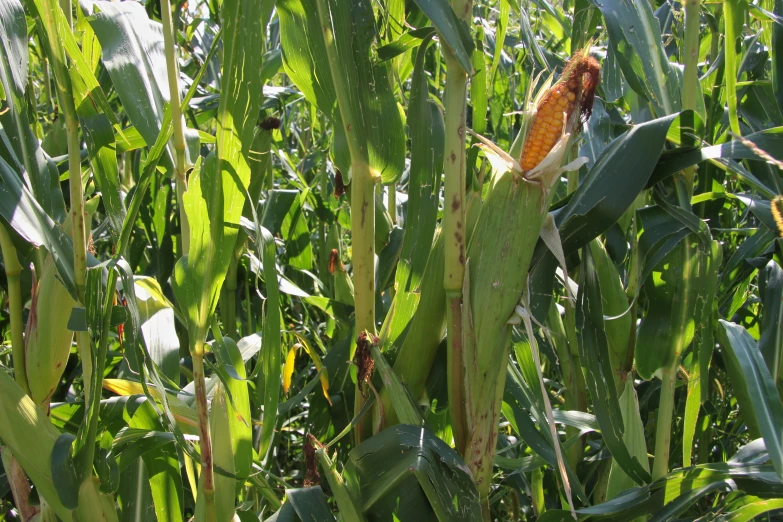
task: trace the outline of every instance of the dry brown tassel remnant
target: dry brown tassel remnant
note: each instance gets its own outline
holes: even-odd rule
[[[316,457],[316,450],[323,447],[320,441],[311,434],[307,434],[303,450],[305,458],[306,470],[303,485],[303,487],[310,487],[320,485],[320,475],[317,468]]]
[[[538,102],[534,119],[526,140],[520,160],[520,165],[524,171],[530,171],[540,164],[564,133],[571,133],[577,129],[577,123],[587,121],[591,114],[595,93],[600,77],[600,64],[585,52],[579,52],[571,58],[564,69],[560,79]],[[577,106],[579,110],[579,118],[574,117]]]
[[[357,345],[353,361],[357,368],[357,378],[359,383],[363,383],[371,386],[371,380],[373,373],[375,364],[371,352],[371,346],[378,346],[379,338],[365,331],[361,333],[357,339]],[[366,397],[366,387],[361,386],[362,395]]]

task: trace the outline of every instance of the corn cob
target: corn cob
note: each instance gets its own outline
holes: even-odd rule
[[[585,53],[577,53],[567,64],[560,79],[538,102],[535,117],[526,139],[520,161],[520,165],[523,171],[530,171],[540,164],[561,137],[564,132],[569,133],[573,132],[579,119],[575,118],[575,109],[579,106],[580,121],[587,121],[592,111],[594,92],[599,80],[600,67],[597,61]]]

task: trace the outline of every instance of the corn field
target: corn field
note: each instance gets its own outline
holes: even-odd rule
[[[0,521],[393,522],[783,520],[783,0],[130,0],[0,0],[0,456]]]

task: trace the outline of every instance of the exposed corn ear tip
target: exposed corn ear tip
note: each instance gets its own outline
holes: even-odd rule
[[[569,60],[559,80],[551,88],[541,89],[537,98],[535,114],[532,121],[519,162],[523,171],[528,172],[533,170],[542,163],[557,144],[562,141],[563,136],[572,134],[578,130],[580,122],[586,122],[591,113],[596,89],[600,76],[600,67],[597,61],[585,51],[580,51]]]

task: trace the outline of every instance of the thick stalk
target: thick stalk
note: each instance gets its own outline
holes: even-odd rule
[[[86,280],[86,233],[85,229],[83,191],[81,176],[81,165],[79,131],[79,124],[75,106],[73,92],[65,54],[57,29],[55,18],[57,9],[62,8],[56,2],[50,0],[45,3],[45,7],[40,13],[49,40],[50,58],[54,71],[55,81],[60,107],[65,119],[68,155],[69,174],[71,233],[74,250],[74,279],[78,301],[84,304],[84,292]],[[82,360],[92,361],[91,350],[88,335],[83,332],[77,334],[77,348]],[[89,364],[84,367],[83,378],[85,384],[85,397],[89,397],[91,392],[90,385],[92,381]],[[66,18],[72,26],[71,0],[62,1]]]
[[[56,2],[50,0],[45,3],[46,7],[40,14],[46,30],[52,56],[50,56],[55,75],[55,83],[61,110],[64,116],[67,136],[70,196],[72,227],[72,235],[74,246],[74,275],[78,299],[83,302],[86,272],[86,244],[84,218],[83,193],[81,181],[79,127],[78,119],[75,107],[73,93],[65,55],[57,30],[55,19],[56,10],[60,8]]]
[[[662,369],[662,379],[659,406],[656,427],[655,454],[652,475],[652,479],[655,480],[665,476],[668,472],[671,436],[672,415],[674,406],[674,396],[678,364],[676,358],[674,362],[668,366]]]
[[[179,74],[174,41],[174,31],[172,21],[170,3],[166,0],[161,0],[160,4],[163,27],[164,49],[166,60],[170,97],[170,102],[173,126],[173,138],[176,157],[176,173],[177,197],[181,229],[182,254],[186,256],[189,251],[190,232],[188,219],[182,201],[182,195],[186,189],[186,162],[185,155],[186,147],[180,98],[179,85]]]
[[[24,338],[23,307],[20,280],[22,267],[18,260],[17,251],[5,226],[0,224],[0,246],[2,252],[8,284],[8,303],[10,319],[13,364],[15,380],[27,395],[29,392],[26,371]]]
[[[465,156],[466,122],[467,74],[450,50],[442,46],[446,67],[446,78],[444,94],[445,130],[444,187],[444,204],[443,227],[445,263],[444,284],[447,301],[448,383],[450,411],[455,444],[459,452],[464,451],[467,438],[467,422],[463,357],[462,306],[462,289],[465,271],[466,236],[465,231],[465,208],[466,160]],[[460,18],[469,21],[473,0],[452,0],[452,7]]]
[[[351,199],[352,255],[356,326],[356,335],[364,331],[375,333],[375,284],[374,265],[375,251],[374,238],[375,206],[374,187],[376,180],[370,168],[367,149],[362,141],[361,120],[356,118],[348,94],[350,87],[346,77],[342,73],[342,64],[337,52],[327,0],[318,0],[317,6],[333,82],[337,96],[337,102],[351,158]],[[363,399],[357,384],[354,407],[356,415],[363,406]],[[357,443],[362,440],[363,424],[358,423],[355,432]]]
[[[206,522],[214,522],[216,517],[214,497],[215,493],[211,439],[207,406],[207,397],[203,359],[204,355],[204,342],[197,339],[191,351],[193,366],[198,423],[199,423],[201,459],[201,492],[204,496],[206,518]]]

